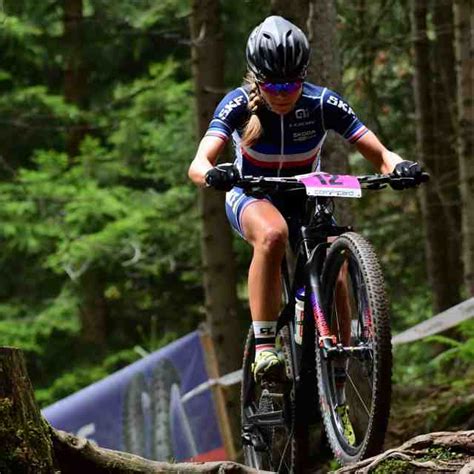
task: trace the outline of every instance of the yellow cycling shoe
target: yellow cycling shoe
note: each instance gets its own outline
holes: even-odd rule
[[[255,381],[259,381],[262,377],[275,374],[280,373],[282,369],[282,361],[277,350],[275,349],[267,349],[257,353],[254,363],[252,365],[252,371]]]

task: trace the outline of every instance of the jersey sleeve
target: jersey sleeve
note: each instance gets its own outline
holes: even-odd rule
[[[335,131],[345,138],[350,143],[355,143],[370,130],[360,121],[348,103],[336,93],[326,88],[321,97],[321,101],[323,124],[325,129],[330,129]]]
[[[245,92],[241,87],[228,93],[221,101],[216,108],[212,120],[211,120],[205,136],[215,136],[227,141],[232,134],[234,130],[238,128],[245,121],[248,114],[247,106],[248,100],[247,94]]]

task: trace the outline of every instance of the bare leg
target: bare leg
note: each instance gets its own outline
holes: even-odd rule
[[[249,271],[248,281],[249,301],[253,321],[273,321],[277,319],[281,304],[281,264],[288,239],[288,230],[286,222],[280,213],[270,202],[262,200],[251,204],[244,210],[242,217],[242,225],[245,237],[253,247],[253,256]]]
[[[351,309],[348,284],[348,264],[346,260],[341,267],[336,283],[335,294],[335,303],[337,315],[335,323],[332,328],[336,335],[339,343],[345,346],[349,346],[351,337]],[[340,406],[346,403],[345,394],[345,388],[347,364],[347,358],[343,357],[334,361],[335,378],[337,393],[337,402]]]
[[[332,330],[337,332],[336,333],[339,342],[346,346],[350,346],[351,326],[351,308],[349,296],[348,279],[348,262],[346,261],[341,268],[336,283],[336,289],[335,300],[337,315],[337,321],[336,323],[337,327]]]

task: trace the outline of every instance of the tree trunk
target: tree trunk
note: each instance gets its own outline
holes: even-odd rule
[[[461,208],[462,216],[462,229],[464,276],[464,283],[468,296],[474,296],[474,165],[472,161],[474,154],[474,41],[473,35],[474,23],[474,9],[471,0],[455,0],[454,4],[456,47],[456,63],[458,94],[457,102],[458,106],[458,156],[460,171]]]
[[[52,445],[49,435],[48,425],[43,420],[35,401],[32,387],[27,374],[24,358],[20,350],[14,348],[2,347],[0,351],[0,473],[55,473]]]
[[[427,27],[428,5],[427,0],[412,0],[411,7],[412,34],[414,43],[415,87],[414,91],[417,117],[416,126],[418,154],[426,168],[432,174],[432,180],[429,185],[422,187],[422,207],[426,237],[427,274],[433,294],[434,312],[438,313],[458,302],[458,297],[453,290],[450,280],[452,276],[447,270],[451,268],[449,255],[450,251],[447,243],[450,239],[445,212],[439,191],[439,181],[441,177],[437,167],[440,161],[435,158],[438,151],[438,143],[434,120],[435,112],[433,104],[434,100],[432,85],[433,71],[430,58],[432,52],[427,34]]]
[[[84,65],[83,50],[83,36],[82,32],[83,24],[83,0],[63,0],[63,18],[64,28],[65,62],[64,93],[66,101],[75,104],[79,108],[83,107],[87,94],[87,72]],[[69,157],[77,156],[79,149],[79,145],[85,134],[86,129],[86,125],[80,123],[71,127],[68,134],[66,147]]]
[[[335,0],[309,0],[308,5],[308,12],[307,29],[312,50],[309,80],[332,89],[342,94],[342,77],[341,62],[337,34],[337,13]],[[350,172],[348,157],[349,151],[349,145],[340,137],[329,134],[323,152],[323,170],[341,174],[346,174]],[[336,215],[340,225],[354,224],[354,215],[350,201],[347,199],[338,201]]]
[[[63,14],[65,57],[64,92],[65,100],[81,109],[86,106],[87,92],[87,81],[88,77],[83,50],[83,26],[84,22],[83,11],[83,0],[63,0]],[[88,270],[80,279],[80,291],[81,305],[80,309],[81,331],[81,338],[84,343],[91,344],[97,348],[104,348],[106,343],[106,331],[107,309],[106,302],[103,293],[104,284],[96,270]],[[69,129],[66,144],[67,154],[71,159],[79,153],[79,146],[87,131],[87,125],[81,121]]]
[[[225,214],[224,193],[209,189],[199,190],[199,198],[202,227],[201,247],[203,268],[203,278],[207,327],[215,347],[219,371],[221,375],[234,371],[241,367],[242,355],[242,333],[237,314],[238,299],[237,301],[235,260],[232,245],[232,233]],[[192,66],[195,90],[198,136],[203,136],[224,88],[224,49],[219,0],[193,0],[191,20],[192,56]],[[227,405],[233,425],[234,435],[238,436],[240,422],[238,393],[234,391],[227,399]]]
[[[330,88],[342,94],[342,80],[341,63],[337,41],[336,28],[337,14],[335,0],[295,0],[291,2],[284,0],[271,0],[271,13],[280,15],[295,23],[306,33],[311,46],[311,58],[308,78],[310,82]],[[349,172],[348,152],[350,147],[339,137],[329,134],[323,149],[322,158],[322,170],[340,174]],[[337,217],[341,224],[353,223],[354,217],[349,200],[342,200],[337,203]]]
[[[445,300],[439,302],[441,311],[461,302],[460,291],[463,278],[461,254],[461,222],[459,180],[459,163],[456,148],[456,139],[457,103],[454,40],[454,28],[453,7],[451,1],[435,1],[433,5],[433,24],[436,37],[432,56],[434,65],[432,78],[435,127],[436,149],[434,150],[433,161],[435,176],[434,184],[442,204],[445,223],[445,243],[447,250],[447,265],[444,269],[442,284],[450,289],[445,294]]]
[[[79,312],[81,323],[81,339],[83,343],[94,346],[95,349],[105,350],[107,335],[107,329],[108,309],[106,299],[104,295],[105,287],[105,279],[103,274],[99,270],[93,269],[88,269],[79,281],[80,299],[81,299]]]
[[[200,191],[200,207],[203,227],[201,245],[202,250],[206,313],[208,327],[216,349],[220,372],[223,374],[237,369],[241,364],[241,350],[239,344],[239,326],[237,318],[237,302],[235,264],[232,246],[232,234],[225,215],[224,200],[224,193],[206,189]],[[224,71],[223,67],[224,55],[223,33],[221,24],[219,2],[215,0],[194,0],[191,22],[192,46],[192,60],[195,89],[199,136],[203,136],[224,88]]]
[[[197,472],[218,473],[222,472],[255,473],[256,470],[231,462],[189,463],[176,464],[151,461],[132,454],[101,448],[82,438],[51,428],[43,418],[35,401],[32,387],[26,369],[22,353],[19,349],[3,347],[0,351],[0,470],[1,474],[54,474],[58,473],[65,474],[149,474],[173,472]]]
[[[305,33],[308,33],[308,24],[309,0],[294,0],[292,3],[287,0],[271,0],[271,14],[278,15],[283,17],[300,27]]]

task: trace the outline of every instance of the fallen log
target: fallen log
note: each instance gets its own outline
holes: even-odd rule
[[[0,473],[5,474],[27,473],[36,474],[130,474],[137,473],[150,474],[170,472],[243,473],[254,473],[258,471],[233,462],[168,463],[152,461],[130,454],[101,448],[85,439],[52,428],[42,416],[34,397],[33,389],[27,373],[25,361],[21,350],[9,347],[0,347]]]
[[[132,474],[137,473],[150,474],[172,472],[182,472],[219,473],[223,472],[236,473],[254,473],[258,471],[230,461],[216,462],[171,463],[151,461],[132,454],[101,448],[85,439],[51,428],[51,436],[57,461],[62,473],[69,474],[82,474],[86,472],[90,474],[102,474],[106,473],[121,474]]]

